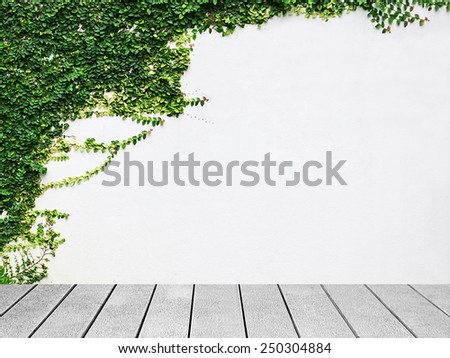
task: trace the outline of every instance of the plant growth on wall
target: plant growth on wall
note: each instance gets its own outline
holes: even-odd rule
[[[239,1],[232,0],[162,1],[52,1],[18,0],[2,2],[0,13],[0,70],[2,79],[0,83],[0,258],[0,283],[33,283],[47,276],[48,269],[46,264],[63,240],[54,227],[57,219],[65,219],[68,215],[55,210],[35,210],[35,200],[47,190],[79,184],[102,171],[119,151],[148,137],[152,127],[164,124],[164,118],[181,116],[187,106],[204,105],[206,98],[187,98],[181,90],[181,77],[189,66],[192,39],[199,33],[216,31],[224,35],[231,34],[236,28],[251,24],[261,25],[273,17],[291,14],[326,20],[359,9],[364,10],[375,27],[383,32],[390,32],[393,25],[407,26],[413,23],[423,24],[428,19],[415,13],[415,5],[429,10],[450,9],[450,1],[418,0],[351,1],[329,0]],[[64,134],[71,122],[79,118],[110,116],[117,116],[142,124],[143,130],[134,136],[105,143],[91,138],[81,143]],[[70,151],[102,152],[107,154],[106,160],[97,167],[81,175],[42,185],[41,178],[46,172],[46,164],[52,160],[63,161],[68,159]]]

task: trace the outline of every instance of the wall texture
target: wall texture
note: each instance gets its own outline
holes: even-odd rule
[[[228,37],[205,34],[196,40],[191,67],[185,76],[184,83],[187,94],[204,95],[210,99],[206,106],[190,110],[181,118],[168,120],[164,127],[156,129],[150,139],[132,148],[129,154],[133,160],[162,162],[178,151],[184,159],[192,151],[201,161],[261,160],[268,151],[276,160],[324,160],[326,150],[333,151],[335,158],[348,160],[341,172],[349,186],[292,187],[259,185],[255,187],[179,187],[172,184],[166,187],[138,186],[135,179],[131,186],[106,187],[101,185],[104,174],[76,188],[49,191],[38,202],[40,208],[58,208],[71,214],[70,219],[58,225],[67,240],[51,264],[48,282],[191,283],[314,283],[406,282],[425,283],[446,283],[450,282],[450,50],[450,20],[443,11],[423,27],[395,28],[392,35],[384,35],[373,29],[363,13],[355,13],[327,22],[294,17],[274,19],[261,29],[249,27]],[[79,138],[117,139],[142,130],[138,125],[111,118],[83,120],[73,125],[70,131]],[[102,156],[75,155],[70,162],[52,164],[45,181],[80,173],[100,162]]]

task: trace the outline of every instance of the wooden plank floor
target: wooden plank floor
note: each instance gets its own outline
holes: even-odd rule
[[[289,338],[380,337],[393,338],[436,337],[450,337],[450,285],[30,285],[18,286],[0,285],[0,338],[33,337],[98,337],[209,338],[235,337]]]

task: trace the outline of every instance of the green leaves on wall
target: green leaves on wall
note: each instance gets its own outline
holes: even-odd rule
[[[248,24],[262,25],[275,16],[290,14],[301,14],[308,18],[318,17],[326,20],[360,8],[366,11],[374,26],[384,32],[391,31],[391,25],[423,24],[427,19],[416,14],[413,6],[418,6],[431,10],[443,7],[450,8],[449,1],[416,0],[370,1],[311,0],[257,1],[208,0],[188,1],[143,1],[129,2],[117,1],[99,2],[39,1],[2,1],[0,13],[0,69],[2,80],[0,84],[0,211],[2,215],[0,226],[0,250],[3,264],[0,268],[0,282],[32,283],[47,276],[46,262],[63,241],[54,229],[55,220],[68,217],[56,211],[35,211],[35,201],[45,190],[78,184],[101,172],[121,149],[146,139],[152,127],[163,124],[162,117],[178,117],[188,105],[204,105],[206,98],[186,98],[181,89],[181,78],[190,63],[191,42],[199,32],[216,31],[224,35]],[[116,115],[141,124],[146,129],[132,137],[101,144],[92,138],[80,143],[63,135],[72,120],[94,116]],[[107,159],[97,167],[79,176],[67,178],[58,182],[41,185],[41,176],[46,173],[46,165],[50,160],[65,161],[73,150],[107,153]]]

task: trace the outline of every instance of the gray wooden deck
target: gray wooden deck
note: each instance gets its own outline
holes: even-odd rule
[[[450,337],[450,285],[189,285],[56,285],[12,286],[2,285],[0,289],[0,337],[158,337],[162,338],[211,337],[232,337],[236,338],[253,337],[271,338],[322,337]]]

